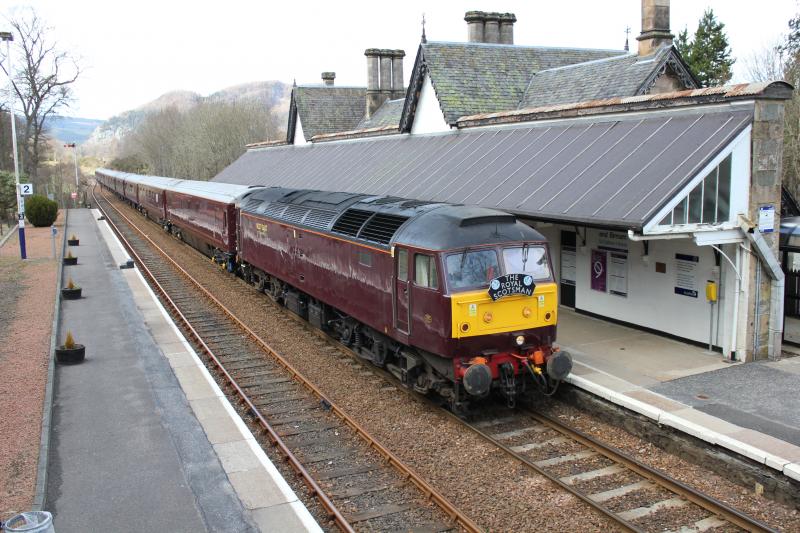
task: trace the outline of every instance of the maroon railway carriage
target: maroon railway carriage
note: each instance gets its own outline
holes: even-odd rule
[[[406,384],[422,392],[436,390],[458,408],[465,399],[462,390],[474,397],[484,396],[494,387],[512,401],[532,381],[549,391],[571,370],[570,356],[552,350],[556,329],[556,292],[545,239],[539,233],[508,214],[489,209],[344,193],[268,188],[250,194],[239,202],[239,257],[244,277],[317,327],[333,332],[362,356],[391,371]],[[518,279],[524,279],[529,290],[494,301],[486,291],[497,280]]]
[[[179,179],[151,176],[140,176],[138,182],[138,209],[146,216],[158,222],[163,225],[167,224],[168,219],[166,197],[167,199],[167,191],[181,183]]]
[[[191,245],[221,263],[225,263],[231,271],[234,269],[237,247],[236,210],[235,204],[238,199],[256,190],[245,186],[185,180],[181,180],[165,189],[166,199],[166,225],[172,232]],[[148,185],[147,177],[141,182]]]

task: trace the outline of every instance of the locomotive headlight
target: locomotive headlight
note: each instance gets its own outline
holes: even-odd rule
[[[522,311],[523,316],[524,318],[528,318],[531,316],[532,312],[530,308],[528,307],[524,307]]]
[[[487,311],[488,312],[485,312],[483,316],[483,320],[485,323],[489,323],[492,321],[493,317],[492,313]]]
[[[525,337],[521,335],[520,335],[515,338],[515,341],[518,346],[522,346],[523,345],[525,341]]]

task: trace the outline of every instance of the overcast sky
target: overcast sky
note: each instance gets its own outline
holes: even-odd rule
[[[515,44],[623,49],[626,25],[631,27],[631,51],[636,49],[635,37],[641,31],[641,0],[510,1],[506,0],[405,0],[401,2],[353,1],[349,0],[263,1],[227,0],[215,2],[164,0],[136,0],[132,1],[84,0],[78,2],[34,0],[4,9],[6,16],[19,5],[32,5],[51,27],[61,47],[79,55],[85,70],[75,88],[76,101],[66,115],[104,119],[147,102],[168,91],[182,89],[206,95],[223,88],[244,82],[276,79],[291,83],[319,83],[321,71],[336,71],[336,85],[366,85],[366,47],[397,48],[406,50],[404,73],[408,81],[421,34],[421,18],[425,13],[428,40],[466,42],[467,30],[463,17],[466,10],[514,12],[518,19],[514,29]],[[693,33],[704,10],[709,6],[725,26],[735,58],[734,81],[746,81],[745,59],[755,50],[762,49],[786,32],[788,20],[799,11],[797,0],[760,0],[754,3],[725,0],[671,0],[671,27],[674,34],[686,27]],[[8,25],[0,20],[0,31]]]

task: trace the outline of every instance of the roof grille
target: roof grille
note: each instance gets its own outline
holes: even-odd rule
[[[365,221],[373,215],[373,212],[354,209],[348,209],[342,214],[333,226],[332,231],[346,235],[356,237]]]
[[[401,225],[409,218],[406,217],[388,214],[378,213],[366,223],[359,236],[364,239],[386,244],[388,244]]]
[[[312,209],[305,218],[304,225],[320,229],[327,229],[328,226],[338,213],[333,211],[327,211],[316,209]]]
[[[311,210],[301,206],[293,205],[289,205],[286,210],[283,214],[281,218],[285,221],[292,223],[299,224],[302,220],[305,215]]]
[[[409,200],[402,203],[402,207],[407,208],[414,208],[423,206],[428,205],[433,205],[439,202],[426,201],[414,200]]]
[[[281,218],[281,217],[287,206],[284,204],[274,203],[270,203],[266,208],[263,213],[267,216],[275,218]]]

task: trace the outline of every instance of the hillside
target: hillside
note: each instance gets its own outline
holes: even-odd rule
[[[45,128],[51,138],[60,143],[76,143],[80,144],[88,140],[96,128],[105,122],[101,120],[60,116],[49,116],[45,123]]]
[[[147,114],[173,106],[181,110],[186,110],[205,101],[216,101],[229,102],[254,100],[274,109],[279,117],[280,123],[285,123],[288,112],[291,85],[278,81],[264,81],[247,83],[225,88],[206,97],[192,91],[171,91],[148,103],[110,118],[96,128],[84,145],[84,153],[112,159],[122,138],[134,130]]]

